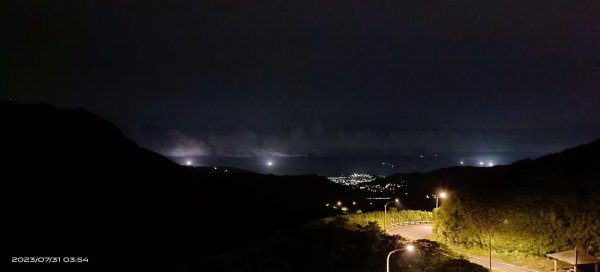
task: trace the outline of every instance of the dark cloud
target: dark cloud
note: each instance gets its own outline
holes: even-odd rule
[[[206,138],[187,136],[178,131],[171,131],[168,142],[161,151],[164,155],[175,157],[212,156],[233,157],[281,157],[351,155],[396,155],[415,156],[419,154],[454,154],[465,153],[482,154],[505,153],[521,153],[537,155],[558,151],[579,143],[569,140],[576,131],[567,129],[563,133],[554,132],[552,138],[544,134],[522,131],[453,131],[433,130],[381,133],[368,130],[356,131],[350,131],[327,129],[317,123],[307,130],[302,125],[286,133],[272,134],[255,132],[245,129],[223,134],[211,134]],[[518,158],[504,158],[505,162]]]
[[[166,143],[161,144],[157,144],[154,149],[163,154],[167,156],[174,157],[187,157],[206,156],[210,154],[210,149],[208,145],[203,141],[194,138],[184,134],[180,131],[176,130],[169,131]]]

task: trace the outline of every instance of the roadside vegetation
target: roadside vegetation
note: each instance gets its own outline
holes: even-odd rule
[[[409,210],[398,210],[394,208],[390,208],[387,212],[387,221],[386,223],[388,226],[395,223],[407,222],[428,221],[433,221],[433,213],[429,211]],[[376,212],[360,213],[354,213],[350,214],[342,215],[342,217],[346,218],[350,224],[356,224],[364,226],[372,222],[374,222],[383,229],[384,219],[384,211],[374,211]],[[336,217],[324,219],[327,220],[331,220]]]
[[[552,268],[552,262],[545,258],[545,254],[573,249],[575,246],[591,255],[600,256],[600,217],[598,217],[599,206],[598,197],[577,194],[555,195],[503,195],[484,197],[477,197],[471,192],[456,192],[453,197],[449,199],[434,214],[435,219],[434,228],[435,239],[462,253],[487,256],[489,252],[490,234],[492,238],[492,254],[495,259],[545,270]]]

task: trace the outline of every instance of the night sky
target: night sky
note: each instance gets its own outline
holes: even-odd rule
[[[0,99],[26,103],[45,102],[61,107],[87,109],[115,123],[136,143],[165,155],[182,164],[189,160],[196,165],[224,165],[280,174],[314,173],[332,175],[365,172],[385,175],[396,172],[421,171],[460,164],[505,164],[519,159],[535,157],[600,138],[600,1],[357,1],[353,0],[327,1],[215,1],[38,1],[0,3],[3,41],[0,46]]]

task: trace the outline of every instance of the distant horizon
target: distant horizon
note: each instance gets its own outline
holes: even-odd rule
[[[192,156],[182,157],[164,156],[176,163],[182,165],[189,163],[193,166],[204,167],[229,167],[264,174],[287,175],[309,175],[314,174],[327,177],[342,176],[348,176],[354,173],[362,173],[377,176],[385,176],[418,172],[428,172],[440,169],[454,167],[485,167],[509,165],[522,160],[533,160],[547,155],[561,152],[567,149],[592,142],[593,140],[541,154],[513,153],[488,153],[484,154],[466,153],[458,157],[439,154],[425,154],[422,159],[419,155],[357,155],[353,156],[347,155],[313,155],[286,157],[274,157],[248,156],[244,157],[218,156]]]
[[[180,165],[185,165],[189,163],[196,166],[213,167],[231,167],[263,174],[290,175],[301,175],[314,174],[328,177],[335,176],[345,176],[355,173],[364,173],[376,176],[387,176],[395,174],[418,172],[429,172],[437,169],[460,166],[486,167],[511,164],[517,161],[537,158],[598,140],[600,137],[593,137],[573,143],[564,143],[570,142],[559,136],[547,137],[538,137],[538,142],[545,145],[522,150],[505,145],[500,145],[495,148],[484,148],[482,152],[474,150],[469,152],[454,150],[439,152],[433,152],[419,148],[411,148],[412,154],[399,154],[397,150],[370,151],[362,149],[362,153],[354,153],[350,150],[335,150],[329,153],[287,154],[264,149],[254,143],[239,146],[233,151],[243,151],[236,154],[222,154],[227,150],[216,144],[199,146],[197,140],[188,137],[179,133],[172,134],[166,145],[149,144],[135,138],[118,124],[91,110],[92,114],[115,125],[126,137],[142,147],[157,153]],[[13,103],[31,105],[42,103],[53,107],[57,107],[48,102],[31,103],[23,103],[12,100],[5,100]],[[217,151],[215,155],[208,152],[211,148]],[[68,108],[89,110],[82,107]],[[304,146],[309,150],[313,147]],[[179,153],[175,157],[172,153]]]

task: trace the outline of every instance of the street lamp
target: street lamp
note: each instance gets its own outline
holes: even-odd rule
[[[447,196],[448,195],[444,192],[441,192],[440,195],[435,197],[436,199],[436,208],[440,207],[439,206],[439,198],[446,198]]]
[[[402,248],[394,250],[388,253],[387,257],[386,266],[386,272],[388,272],[390,271],[389,267],[390,261],[390,256],[394,253],[400,251],[407,251],[411,252],[414,250],[414,246],[412,244],[408,244],[405,248]]]
[[[492,226],[489,230],[489,270],[492,271],[492,235],[494,227],[495,227],[500,224],[509,222],[507,221],[509,220],[504,220],[502,221],[497,223]]]
[[[386,225],[387,209],[387,205],[391,203],[399,203],[399,199],[397,198],[393,201],[391,201],[385,204],[384,207],[384,225],[383,223],[384,230],[386,229]]]

